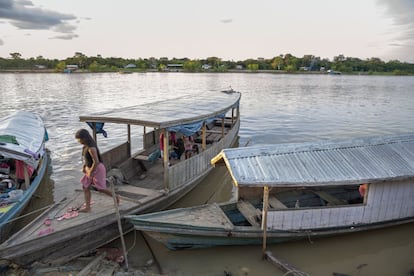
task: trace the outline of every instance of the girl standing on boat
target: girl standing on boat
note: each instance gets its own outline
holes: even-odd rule
[[[82,184],[85,197],[85,203],[83,207],[79,212],[89,212],[91,209],[91,192],[90,190],[91,186],[101,192],[107,195],[112,197],[111,190],[107,189],[106,182],[106,169],[103,163],[102,163],[100,154],[96,143],[92,137],[86,129],[81,129],[76,132],[75,137],[79,143],[83,145],[82,155],[83,159],[82,171],[84,174],[80,181]],[[119,198],[117,195],[117,202],[119,205]]]

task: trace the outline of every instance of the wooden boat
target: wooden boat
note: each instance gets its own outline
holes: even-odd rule
[[[379,228],[413,222],[414,216],[414,135],[403,135],[391,137],[363,138],[349,141],[296,144],[285,144],[261,147],[226,149],[211,160],[212,164],[225,164],[237,189],[237,200],[222,204],[212,204],[126,217],[134,224],[135,229],[143,231],[171,249],[194,248],[221,245],[266,244],[298,239],[310,239],[316,237],[335,235]]]
[[[26,111],[18,111],[0,119],[0,214],[0,241],[5,241],[15,222],[23,211],[39,186],[46,173],[49,162],[48,154],[46,152],[45,143],[47,136],[43,121],[40,116]]]
[[[98,142],[104,164],[107,169],[108,182],[112,183],[116,192],[121,198],[119,209],[120,217],[130,214],[136,214],[162,210],[177,201],[197,185],[211,170],[210,160],[224,148],[231,147],[238,142],[238,132],[240,124],[239,105],[241,94],[235,91],[223,93],[211,93],[206,97],[186,97],[161,101],[84,116],[79,119],[92,127],[95,140],[100,132],[122,142],[104,152],[105,140],[100,138]],[[77,191],[73,197],[57,203],[34,221],[0,246],[0,255],[19,264],[28,265],[35,261],[50,264],[64,263],[71,259],[89,252],[119,237],[116,211],[112,197],[95,192],[92,196],[94,203],[90,213],[76,213],[84,201],[83,191]],[[167,150],[170,135],[175,130],[177,137],[182,133],[192,136],[200,152],[187,159],[169,160],[169,151],[165,151],[164,158],[160,160],[159,139],[162,133],[164,138],[161,142]],[[133,152],[131,145],[135,136],[136,126],[141,129],[143,147],[137,152]],[[123,233],[134,229],[127,220],[122,220]],[[121,130],[125,133],[123,141],[115,134]],[[107,133],[103,129],[104,125]]]

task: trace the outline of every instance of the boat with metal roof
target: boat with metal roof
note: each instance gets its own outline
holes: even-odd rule
[[[133,229],[132,224],[122,218],[126,215],[146,213],[165,209],[185,195],[204,179],[212,169],[209,161],[223,149],[237,145],[240,122],[240,114],[239,105],[242,93],[234,91],[199,93],[193,97],[183,97],[116,109],[93,114],[80,116],[80,121],[87,123],[92,129],[93,135],[100,149],[103,162],[107,170],[107,180],[121,199],[121,204],[115,208],[113,199],[101,193],[92,191],[93,204],[90,213],[77,213],[84,202],[83,191],[76,191],[73,196],[58,202],[35,220],[0,246],[0,256],[19,264],[28,265],[36,261],[48,264],[59,264],[89,252],[119,237],[116,209],[118,208],[124,234]],[[160,148],[166,149],[175,146],[169,142],[174,135],[177,140],[184,136],[189,137],[198,152],[194,151],[185,158],[183,153],[179,158],[174,150],[166,150],[161,159]],[[118,142],[106,150],[105,145],[110,138]],[[133,141],[142,142],[142,146],[134,150]]]
[[[414,221],[414,134],[405,135],[361,138],[344,141],[327,141],[297,144],[285,144],[229,149],[225,149],[211,160],[212,165],[225,164],[229,172],[237,192],[234,200],[220,204],[216,203],[193,207],[170,210],[149,214],[130,216],[126,217],[133,223],[136,230],[143,231],[171,249],[194,248],[225,245],[263,244],[264,250],[267,244],[300,239],[309,239],[393,226]]]
[[[42,118],[37,114],[21,110],[12,113],[0,119],[0,241],[4,241],[8,236],[16,222],[18,221],[21,215],[43,180],[46,176],[48,165],[50,164],[45,145],[47,138],[47,133]]]

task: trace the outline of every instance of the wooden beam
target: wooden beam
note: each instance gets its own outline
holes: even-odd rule
[[[313,191],[313,193],[317,194],[319,197],[326,201],[331,205],[343,205],[348,203],[324,191]]]
[[[269,196],[269,204],[272,208],[277,209],[287,209],[287,206],[285,205],[274,196]]]
[[[77,275],[79,276],[90,275],[91,271],[103,260],[106,255],[106,254],[104,251],[103,253],[99,255],[94,259],[80,271]]]
[[[268,206],[269,192],[269,188],[268,186],[264,186],[263,197],[263,203],[262,220],[263,240],[262,248],[262,252],[263,258],[265,257],[265,253],[267,244],[267,216]]]
[[[93,127],[93,137],[97,145],[97,138],[96,123],[94,122],[92,123]]]
[[[206,143],[207,145],[206,138],[206,132],[207,130],[206,125],[207,124],[203,123],[202,130],[202,151],[205,151],[206,149]]]
[[[169,165],[168,167],[169,161],[169,153],[168,155],[169,149],[169,145],[168,140],[169,142],[168,132],[166,129],[162,129],[163,137],[163,141],[159,141],[163,143],[163,159],[164,185],[165,189],[168,190],[169,188],[169,181],[168,177]]]
[[[266,259],[268,260],[279,268],[285,273],[284,275],[304,276],[308,276],[310,275],[306,273],[299,270],[292,265],[283,260],[279,259],[272,255],[272,252],[268,251],[266,251],[265,254]]]
[[[225,125],[224,122],[225,118],[223,116],[221,124],[221,136],[222,134],[221,138],[225,137],[224,136]]]
[[[131,156],[131,127],[129,123],[127,126],[128,144],[128,148],[129,156]]]
[[[253,206],[250,202],[242,200],[239,200],[237,204],[237,207],[238,209],[243,215],[249,223],[253,226],[260,227],[260,225],[257,221],[256,219],[261,212]]]
[[[25,182],[25,188],[26,190],[29,189],[30,183],[30,179],[27,164],[25,163],[23,163],[24,178]]]

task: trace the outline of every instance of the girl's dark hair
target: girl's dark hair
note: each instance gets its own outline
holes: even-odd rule
[[[77,139],[82,139],[85,143],[87,146],[92,147],[96,147],[96,143],[92,137],[86,129],[81,129],[76,132],[75,137]]]

